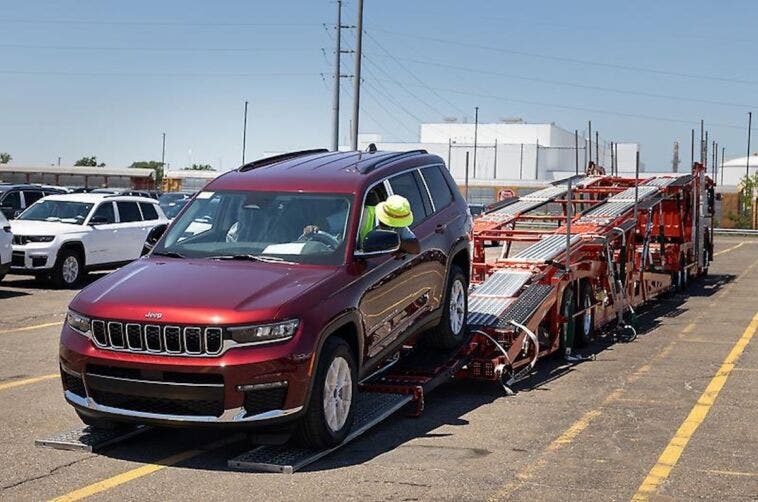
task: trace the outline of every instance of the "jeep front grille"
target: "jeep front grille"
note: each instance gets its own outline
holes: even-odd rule
[[[223,348],[223,330],[219,327],[208,327],[148,324],[114,321],[108,321],[96,319],[91,321],[92,337],[97,347],[139,353],[157,353],[175,355],[206,356],[212,356],[220,354]]]

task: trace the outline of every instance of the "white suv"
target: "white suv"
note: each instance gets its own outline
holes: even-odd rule
[[[84,193],[56,195],[44,197],[29,207],[11,223],[13,234],[12,273],[27,274],[50,277],[57,287],[73,287],[89,270],[114,268],[140,257],[147,234],[155,227],[169,222],[156,200],[144,197]]]
[[[0,213],[0,281],[4,278],[5,274],[9,271],[11,263],[12,250],[11,246],[12,238],[11,228],[9,223],[2,213]]]

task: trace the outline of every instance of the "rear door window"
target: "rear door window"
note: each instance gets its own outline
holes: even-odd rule
[[[24,190],[24,196],[26,207],[28,207],[38,200],[44,196],[43,191],[31,190]]]
[[[21,209],[20,191],[10,191],[2,200],[2,205],[7,206],[13,209],[13,210],[17,210]]]
[[[134,222],[142,221],[141,215],[138,206],[136,202],[118,201],[117,205],[121,223]]]
[[[140,202],[139,205],[142,212],[143,218],[145,220],[157,220],[159,217],[157,212],[155,208],[155,204],[150,203],[146,203]]]
[[[422,175],[425,180],[435,206],[436,210],[439,210],[449,204],[453,201],[453,194],[444,175],[440,170],[440,166],[433,166],[421,170]]]
[[[414,220],[412,227],[421,221],[425,219],[428,214],[424,198],[422,194],[421,188],[418,183],[415,176],[415,170],[392,177],[388,180],[394,194],[403,196],[409,201]]]

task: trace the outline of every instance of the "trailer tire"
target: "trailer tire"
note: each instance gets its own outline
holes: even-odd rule
[[[316,449],[322,449],[337,446],[345,440],[352,428],[358,389],[357,384],[357,367],[355,355],[346,341],[338,336],[332,336],[325,341],[318,361],[312,389],[305,414],[296,426],[295,441],[303,446]],[[343,408],[347,404],[347,411]]]
[[[466,332],[466,321],[468,313],[467,282],[466,276],[458,266],[452,264],[446,286],[442,309],[442,315],[439,324],[426,333],[426,339],[432,347],[440,349],[450,349],[458,346],[465,340]]]
[[[595,330],[594,326],[595,320],[594,313],[594,309],[590,309],[589,311],[582,314],[581,316],[574,318],[575,325],[574,329],[575,337],[574,347],[583,347],[590,343],[595,338]],[[594,300],[589,279],[580,280],[579,296],[580,302],[576,311],[590,308],[594,304]]]
[[[569,320],[566,322],[560,323],[558,332],[559,340],[559,356],[562,357],[565,353],[567,348],[573,348],[574,344],[575,324],[573,321],[573,316],[576,311],[576,299],[573,285],[569,285],[564,289],[559,312],[561,316]],[[567,347],[566,341],[567,337],[571,339],[570,343]]]

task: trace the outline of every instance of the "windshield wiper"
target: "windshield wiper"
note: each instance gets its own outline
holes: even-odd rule
[[[153,252],[152,255],[155,256],[160,256],[176,258],[186,258],[185,256],[179,253],[171,251],[161,251],[157,252]]]
[[[229,260],[252,261],[258,261],[266,263],[278,263],[295,264],[295,262],[287,261],[282,258],[273,256],[258,255],[250,254],[237,254],[233,255],[223,255],[211,256],[207,259],[222,260]]]

